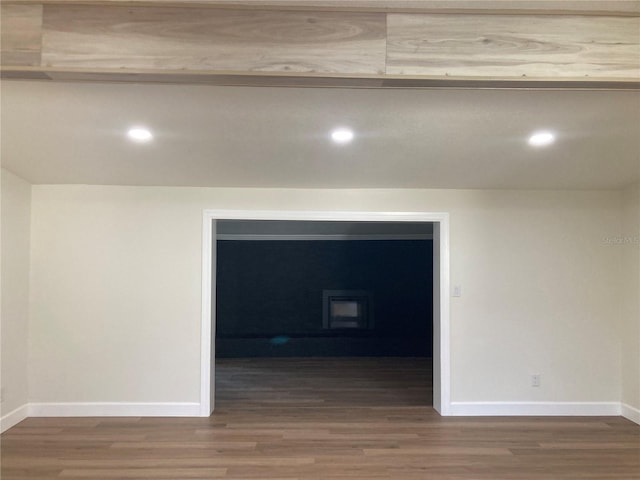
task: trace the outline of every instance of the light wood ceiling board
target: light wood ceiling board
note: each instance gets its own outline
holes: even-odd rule
[[[47,70],[47,75],[54,81],[77,81],[100,82],[168,84],[214,85],[272,87],[331,87],[378,88],[383,86],[383,80],[379,78],[355,78],[295,75],[254,75],[207,73],[200,72],[196,74],[192,72],[178,73],[149,72],[92,72],[55,70]]]
[[[540,90],[544,89],[555,90],[627,90],[631,91],[640,89],[640,78],[635,80],[607,79],[561,78],[538,78],[514,77],[510,78],[492,77],[431,77],[387,75],[384,79],[382,87],[387,88],[424,88],[499,89],[533,89]]]
[[[640,90],[640,79],[633,81],[610,79],[589,80],[568,78],[547,79],[466,77],[434,77],[375,75],[347,76],[323,74],[307,74],[295,73],[283,74],[267,72],[254,73],[236,72],[179,71],[149,70],[97,69],[87,70],[72,68],[59,69],[23,66],[5,66],[0,69],[0,78],[15,79],[42,79],[66,82],[94,82],[205,85],[270,87],[355,88],[440,89],[509,89],[592,90]]]
[[[386,73],[398,75],[464,76],[549,78],[566,77],[592,79],[605,78],[640,80],[640,17],[544,16],[452,15],[424,15],[388,14],[388,51]]]
[[[14,69],[5,69],[3,68],[0,72],[0,78],[10,80],[52,80],[52,78],[46,73],[40,70],[29,70],[16,68]]]
[[[342,73],[347,74],[375,74],[384,72],[386,27],[384,14],[358,13],[298,12],[171,8],[76,6],[46,6],[44,11],[43,66],[59,67],[149,69],[217,71]]]
[[[0,10],[0,35],[1,61],[2,65],[26,65],[31,66],[40,65],[41,56],[42,24],[43,9],[41,5],[1,5]]]

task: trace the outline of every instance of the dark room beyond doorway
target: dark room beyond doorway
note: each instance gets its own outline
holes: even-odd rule
[[[345,241],[323,240],[321,236],[308,240],[308,235],[297,239],[277,237],[268,241],[245,236],[240,241],[223,235],[217,242],[217,279],[216,350],[218,358],[279,357],[401,356],[410,357],[432,357],[433,295],[433,243],[428,235],[397,235],[344,236]]]

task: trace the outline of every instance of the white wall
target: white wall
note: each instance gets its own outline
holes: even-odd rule
[[[622,330],[622,402],[627,410],[626,415],[640,423],[640,184],[623,191],[623,228],[621,236],[613,239],[612,247],[622,250],[623,301]]]
[[[452,401],[457,402],[620,402],[621,365],[618,323],[621,249],[608,248],[603,240],[619,230],[621,219],[619,192],[527,192],[493,191],[224,189],[85,186],[33,186],[32,299],[30,367],[31,402],[199,402],[201,229],[202,209],[401,211],[451,212],[451,282],[462,285],[463,297],[451,299]],[[530,374],[542,374],[542,387],[530,387]]]
[[[0,405],[0,415],[2,419],[2,430],[6,429],[26,414],[26,405],[28,401],[27,353],[28,348],[29,292],[31,195],[31,185],[13,174],[3,169],[1,183],[1,287],[1,382],[4,400]],[[18,410],[24,410],[21,414]]]

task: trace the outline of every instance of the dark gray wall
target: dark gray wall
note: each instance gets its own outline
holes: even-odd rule
[[[216,352],[219,357],[266,356],[356,356],[361,355],[384,356],[431,356],[432,332],[432,240],[344,241],[219,241],[217,245],[217,329]],[[322,328],[322,293],[324,289],[339,290],[367,290],[372,292],[375,328],[364,331],[329,331]]]

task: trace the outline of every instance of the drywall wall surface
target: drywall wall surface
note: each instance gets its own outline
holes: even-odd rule
[[[618,232],[621,221],[619,192],[489,191],[420,190],[224,189],[87,186],[33,186],[31,401],[38,402],[198,402],[199,393],[202,209],[411,212],[449,212],[450,218],[452,283],[462,286],[462,297],[451,298],[451,394],[454,402],[510,401],[591,402],[618,402],[621,390],[620,343],[617,325],[620,250],[606,245],[606,238]],[[541,374],[541,387],[531,387],[530,374]]]
[[[623,295],[622,330],[622,403],[634,409],[640,414],[640,184],[629,188],[623,192],[623,229],[621,235],[611,240],[614,248],[621,250],[623,256],[622,265],[623,286],[622,291]]]
[[[1,311],[1,370],[2,402],[0,406],[0,413],[2,417],[26,405],[28,400],[28,344],[29,298],[30,242],[31,196],[31,185],[5,169],[1,173],[2,180],[1,189],[1,274],[2,278]]]

